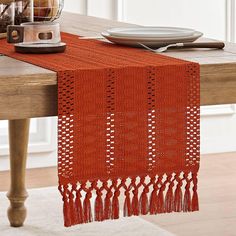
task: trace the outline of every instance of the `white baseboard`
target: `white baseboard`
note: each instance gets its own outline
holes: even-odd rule
[[[30,132],[30,138],[28,148],[28,155],[27,168],[36,168],[53,166],[57,166],[57,117],[49,118],[32,119],[31,123]],[[7,120],[6,122],[1,122],[0,127],[0,169],[1,171],[9,169],[9,156],[8,133]]]
[[[29,154],[27,161],[27,169],[37,168],[41,168],[48,167],[57,166],[57,152],[56,151],[49,153],[33,154]],[[9,157],[7,156],[1,156],[0,161],[0,171],[4,171],[9,170]]]
[[[235,152],[236,150],[236,106],[233,104],[229,105],[225,105],[211,106],[201,107],[201,153],[204,154],[220,153],[231,152]]]

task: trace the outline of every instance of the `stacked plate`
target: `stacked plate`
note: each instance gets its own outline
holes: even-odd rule
[[[196,31],[192,29],[185,28],[169,27],[125,27],[123,28],[113,28],[106,31],[102,33],[102,36],[114,43],[130,46],[142,46],[139,44],[144,44],[151,47],[162,47],[171,44],[178,43],[182,43],[193,42],[199,38],[203,35],[201,32]]]

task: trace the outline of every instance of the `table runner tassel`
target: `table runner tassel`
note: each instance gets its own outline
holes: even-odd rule
[[[68,186],[59,185],[58,188],[58,189],[60,192],[62,196],[63,204],[63,208],[64,222],[64,226],[67,227],[71,226],[71,220],[70,213],[70,209],[68,199],[69,201],[67,194],[68,190],[67,189]]]
[[[190,188],[191,181],[190,180],[186,180],[187,182],[185,187],[185,191],[183,205],[183,211],[186,212],[190,212],[192,207],[192,203],[191,199]]]
[[[81,199],[82,196],[80,190],[78,190],[76,194],[75,204],[77,215],[78,224],[79,222],[80,224],[84,222],[83,217],[83,211]]]
[[[67,227],[71,226],[71,222],[70,213],[69,208],[70,210],[69,205],[67,199],[63,199],[64,203],[63,208],[64,219],[64,223],[65,227]]]
[[[84,219],[84,223],[92,222],[93,219],[92,218],[91,201],[90,203],[91,196],[92,198],[91,190],[88,190],[88,191],[84,200],[83,205],[83,211]]]
[[[193,185],[194,183],[193,190],[192,205],[192,211],[198,211],[199,209],[198,193],[197,192],[197,182],[198,184],[197,175],[195,174],[193,174]]]
[[[138,194],[138,190],[136,185],[135,188],[132,192],[133,192],[132,204],[131,202],[132,206],[133,215],[138,216],[139,214],[139,207]]]
[[[165,189],[165,185],[164,184],[160,187],[159,192],[157,196],[157,213],[164,213],[165,208],[164,207],[164,195],[163,193]]]
[[[153,188],[153,190],[150,197],[150,214],[153,215],[157,214],[157,196],[158,186],[155,184]]]
[[[120,190],[118,188],[116,191],[115,189],[114,195],[112,201],[112,207],[111,218],[114,219],[119,219],[119,198],[118,198],[120,194]]]
[[[174,211],[177,212],[181,212],[183,208],[183,196],[181,186],[182,188],[182,180],[179,178],[177,178],[178,184],[177,184],[174,196]]]
[[[104,203],[104,219],[111,219],[112,208],[111,197],[112,199],[112,194],[111,190],[108,190],[108,191],[105,198]]]
[[[171,211],[172,213],[174,209],[173,205],[174,206],[173,202],[174,198],[173,189],[174,185],[174,181],[171,181],[168,187],[168,190],[165,197],[165,212],[170,213]]]
[[[69,193],[69,207],[70,217],[71,225],[73,225],[77,224],[77,215],[75,203],[74,198],[73,191],[72,189]]]
[[[130,196],[130,190],[127,189],[125,192],[125,197],[124,208],[123,212],[124,210],[124,217],[128,217],[132,215],[131,201]]]
[[[140,205],[140,213],[143,215],[147,215],[149,211],[148,197],[147,195],[149,191],[149,190],[148,186],[145,186],[141,195],[140,198],[139,207]]]
[[[104,220],[103,205],[102,197],[102,193],[100,189],[99,188],[96,192],[97,198],[96,196],[95,203],[95,221],[102,221]]]

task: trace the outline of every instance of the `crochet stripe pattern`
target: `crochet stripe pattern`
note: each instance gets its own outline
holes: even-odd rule
[[[78,36],[63,33],[62,38],[67,44],[66,53],[42,55],[19,54],[15,53],[12,45],[8,45],[5,40],[0,41],[0,52],[11,57],[37,65],[57,72],[58,78],[58,164],[59,190],[62,195],[65,227],[93,221],[103,221],[109,219],[118,219],[122,213],[125,217],[140,215],[179,212],[190,212],[198,210],[198,202],[197,187],[200,156],[200,68],[199,64],[148,52],[144,50],[119,46],[94,40],[79,40]]]

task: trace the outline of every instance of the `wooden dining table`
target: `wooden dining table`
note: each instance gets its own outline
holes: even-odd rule
[[[8,216],[11,226],[18,227],[23,225],[26,217],[26,210],[24,203],[28,195],[25,184],[25,175],[29,130],[30,118],[57,116],[57,77],[55,72],[45,69],[23,62],[1,55],[0,58],[0,120],[9,120],[9,126],[10,165],[11,179],[11,184],[10,189],[7,195],[10,201],[10,206],[8,210]],[[236,44],[230,43],[226,43],[225,50],[195,49],[170,50],[163,55],[165,55],[199,63],[201,70],[201,105],[231,104],[236,103]],[[108,28],[115,27],[130,26],[130,24],[65,12],[59,20],[61,24],[61,30],[67,32],[83,36],[100,36],[100,32]],[[208,39],[200,39],[204,41]]]

